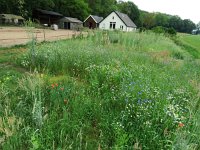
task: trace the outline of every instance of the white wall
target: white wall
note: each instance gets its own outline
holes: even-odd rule
[[[127,31],[129,32],[130,31],[136,31],[136,28],[131,27],[127,27]]]
[[[122,21],[116,14],[117,13],[113,12],[108,16],[100,23],[99,28],[101,29],[110,30],[110,22],[116,22],[115,30],[116,29],[120,29],[120,26],[123,26],[123,31],[127,31],[127,27],[126,26]],[[113,18],[114,16],[114,20]]]

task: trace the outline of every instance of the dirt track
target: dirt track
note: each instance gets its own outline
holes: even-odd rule
[[[29,29],[21,27],[0,27],[0,47],[7,47],[15,45],[24,44],[25,44],[31,40],[32,38],[32,34],[31,34],[32,32],[35,38],[36,38],[37,42],[48,41],[52,41],[61,39],[65,39],[70,38],[79,34],[79,32],[70,30],[64,30],[60,29],[56,31],[48,29]]]

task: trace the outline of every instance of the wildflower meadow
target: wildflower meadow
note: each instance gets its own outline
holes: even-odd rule
[[[189,52],[183,46],[177,45],[173,38],[164,35],[147,32],[137,33],[139,32],[127,33],[116,31],[96,31],[92,33],[88,32],[87,37],[82,36],[78,36],[71,39],[58,41],[49,43],[36,44],[27,46],[27,51],[17,56],[13,63],[19,68],[24,70],[0,71],[0,149],[10,150],[25,149],[39,150],[54,149],[82,149],[91,150],[95,149],[102,150],[107,149],[126,150],[140,150],[145,149],[149,150],[172,149],[183,150],[200,149],[200,60]],[[199,51],[196,55],[200,55]]]

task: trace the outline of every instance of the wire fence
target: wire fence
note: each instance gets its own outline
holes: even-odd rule
[[[83,33],[81,32],[76,31],[72,31],[66,32],[65,30],[65,34],[58,32],[55,31],[51,32],[39,31],[35,31],[37,32],[33,32],[34,37],[37,42],[51,41],[56,40],[63,39],[67,39],[71,38],[76,37],[81,34]],[[1,37],[1,31],[0,34],[0,47],[16,45],[23,44],[25,44],[32,39],[31,38],[30,36],[27,35],[29,34],[25,32],[27,31],[20,31],[24,34],[23,35],[16,37],[11,35],[13,34],[10,33],[15,33],[15,31],[7,31],[6,33],[11,34],[8,38]],[[5,31],[3,32],[5,33]]]

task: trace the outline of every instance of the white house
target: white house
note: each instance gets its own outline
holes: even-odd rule
[[[100,22],[99,27],[100,29],[111,30],[118,29],[116,30],[129,31],[135,31],[137,27],[133,22],[128,16],[128,15],[125,14],[117,11],[115,11],[110,14],[104,19]]]

